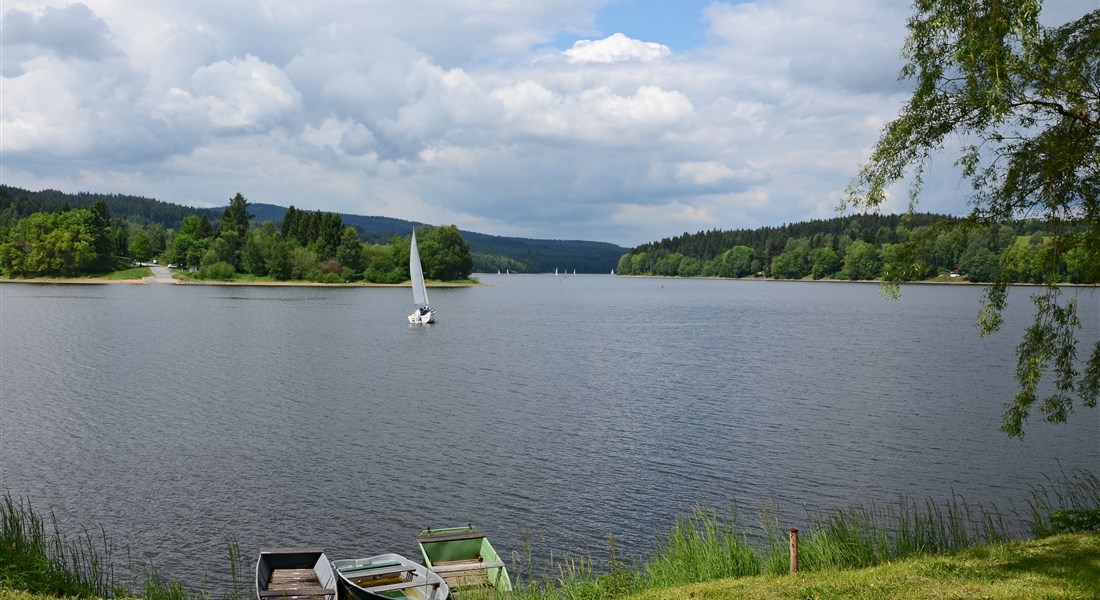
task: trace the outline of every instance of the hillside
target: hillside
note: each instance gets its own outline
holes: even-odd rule
[[[546,240],[497,236],[462,230],[462,236],[469,245],[474,258],[474,270],[483,272],[509,269],[515,272],[547,272],[556,269],[575,270],[579,273],[608,273],[629,249],[605,242],[572,240]],[[71,208],[88,207],[100,200],[104,201],[112,215],[143,225],[156,223],[167,229],[176,229],[186,216],[193,214],[206,215],[211,222],[216,224],[225,208],[194,208],[138,196],[87,193],[69,194],[54,190],[32,191],[0,185],[0,216],[21,217],[39,211],[55,211],[67,206]],[[380,216],[368,216],[340,213],[343,224],[354,227],[364,241],[376,244],[388,242],[395,235],[406,236],[420,223]],[[262,203],[250,203],[248,207],[254,224],[269,221],[279,224],[288,207]]]

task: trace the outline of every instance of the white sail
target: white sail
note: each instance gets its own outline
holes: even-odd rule
[[[413,231],[411,243],[409,268],[412,284],[414,306],[428,305],[428,300],[424,278],[416,240],[415,231]]]

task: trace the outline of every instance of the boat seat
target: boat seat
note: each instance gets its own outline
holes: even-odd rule
[[[335,590],[321,587],[305,587],[301,588],[273,589],[261,590],[257,593],[261,599],[266,598],[295,597],[312,597],[335,596]]]
[[[455,533],[443,533],[435,534],[429,533],[418,536],[418,542],[428,543],[450,541],[477,539],[485,538],[485,534],[476,530],[471,531],[466,531]]]
[[[505,568],[505,562],[499,561],[477,562],[465,562],[458,564],[450,564],[434,566],[432,570],[438,573],[445,573],[486,569],[495,568]]]
[[[400,590],[418,587],[428,587],[439,588],[439,582],[426,582],[421,580],[419,581],[412,581],[380,586],[360,586],[364,589],[374,594],[390,591]]]
[[[339,573],[347,574],[352,577],[369,577],[408,572],[415,572],[416,567],[404,565],[396,562],[391,562],[387,563],[381,563],[355,566],[343,567],[338,569]]]

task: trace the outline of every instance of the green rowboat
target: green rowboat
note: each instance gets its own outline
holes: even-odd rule
[[[481,531],[471,526],[424,530],[417,538],[426,566],[446,580],[452,591],[474,588],[485,588],[504,593],[513,591],[512,585],[505,564]]]

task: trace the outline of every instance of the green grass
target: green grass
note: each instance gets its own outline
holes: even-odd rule
[[[151,270],[147,267],[128,267],[113,271],[102,273],[82,274],[69,276],[65,275],[47,275],[27,277],[21,277],[13,278],[14,281],[34,281],[49,282],[53,280],[63,281],[68,280],[85,280],[89,282],[103,281],[128,280],[139,280],[152,275]]]
[[[141,279],[152,275],[151,270],[147,267],[133,267],[114,271],[109,273],[90,276],[96,279],[119,280],[132,280]]]
[[[1085,471],[1074,471],[1033,489],[1026,516],[1011,531],[1029,530],[1040,539],[1025,543],[1008,541],[1010,528],[1000,513],[955,497],[945,503],[917,502],[903,497],[894,503],[836,510],[806,518],[806,526],[800,526],[799,574],[789,575],[788,530],[780,527],[777,511],[767,507],[759,513],[759,526],[753,531],[742,526],[736,507],[721,514],[702,506],[678,518],[652,557],[639,564],[624,563],[614,535],[607,534],[606,563],[597,563],[590,554],[554,561],[549,569],[533,569],[531,547],[515,555],[512,571],[516,589],[512,600],[613,600],[697,597],[720,598],[1100,598],[1100,517],[1100,479]],[[71,541],[61,534],[53,520],[48,524],[24,502],[15,503],[8,495],[0,505],[0,587],[29,591],[46,596],[104,597],[137,594],[148,600],[210,600],[210,592],[185,590],[179,582],[162,578],[150,569],[122,586],[116,582],[108,536],[85,532]],[[242,600],[251,596],[249,573],[251,556],[243,556],[235,541],[228,540],[231,587],[220,594],[221,600]],[[28,600],[8,592],[0,590],[0,600]]]
[[[106,596],[116,591],[112,559],[112,549],[105,533],[94,535],[85,529],[80,537],[68,539],[61,534],[52,515],[49,523],[37,514],[28,502],[16,502],[7,494],[0,505],[0,584],[37,593],[80,596]]]
[[[766,507],[759,514],[759,533],[754,538],[741,522],[736,507],[723,514],[701,507],[679,517],[653,556],[638,567],[621,566],[613,537],[609,537],[608,566],[600,570],[588,556],[562,561],[555,570],[555,576],[518,581],[519,600],[606,600],[624,598],[631,594],[724,579],[787,574],[790,566],[789,530],[781,527],[774,508]],[[802,528],[799,550],[799,572],[837,572],[880,565],[916,556],[933,556],[987,544],[996,544],[1008,541],[1008,528],[999,515],[980,506],[972,506],[957,497],[945,503],[915,502],[903,497],[893,504],[835,510],[818,517],[807,517],[808,525]]]
[[[922,555],[861,569],[802,572],[794,575],[770,575],[727,579],[671,588],[649,590],[630,596],[629,600],[701,599],[718,600],[749,598],[762,600],[847,599],[877,600],[940,599],[1093,599],[1100,597],[1100,532],[1059,535],[1034,541],[991,544],[940,555]]]
[[[1074,513],[1090,513],[1094,515],[1100,508],[1100,478],[1088,471],[1076,469],[1068,473],[1062,472],[1058,479],[1046,478],[1046,484],[1032,486],[1031,499],[1027,501],[1029,515],[1026,520],[1032,537],[1041,537],[1068,530],[1059,520],[1071,520]]]
[[[1059,535],[1039,540],[994,544],[941,555],[918,556],[864,569],[805,572],[794,575],[766,575],[728,578],[699,583],[641,591],[622,596],[623,600],[723,600],[746,599],[774,600],[837,599],[885,600],[948,599],[966,600],[987,598],[1009,600],[1058,599],[1097,599],[1100,588],[1100,531]],[[49,600],[57,598],[52,594],[36,594],[10,589],[0,589],[0,600]],[[156,600],[169,600],[170,596],[156,590]]]

